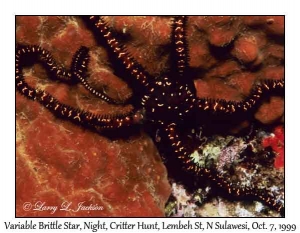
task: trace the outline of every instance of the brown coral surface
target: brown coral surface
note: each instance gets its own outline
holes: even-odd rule
[[[151,139],[142,131],[128,132],[127,136],[115,139],[84,129],[69,122],[56,118],[38,103],[29,100],[17,93],[16,98],[17,153],[16,158],[16,216],[164,216],[164,206],[171,192],[167,177],[167,172]],[[187,35],[190,53],[190,65],[195,76],[193,77],[198,97],[220,98],[228,100],[240,101],[249,94],[255,82],[261,79],[282,79],[284,74],[284,16],[253,16],[241,17],[231,16],[189,17]],[[131,91],[127,84],[115,75],[110,63],[106,48],[98,44],[92,32],[87,27],[81,18],[76,17],[38,16],[20,16],[15,19],[17,24],[16,39],[19,44],[37,44],[51,52],[56,61],[66,67],[70,67],[72,56],[81,45],[90,48],[91,61],[88,68],[89,79],[95,88],[103,88],[108,95],[116,99],[124,100],[131,96]],[[171,17],[134,16],[104,17],[132,55],[150,74],[157,75],[168,70],[170,50]],[[31,85],[47,91],[63,103],[101,114],[122,113],[129,111],[131,107],[126,108],[110,105],[92,96],[80,85],[71,86],[51,80],[43,68],[38,64],[25,70],[26,81]],[[274,97],[269,101],[261,105],[254,116],[261,124],[269,124],[283,120],[283,97]],[[54,210],[49,206],[57,206],[61,208],[62,204],[76,211]],[[234,125],[233,129],[246,127],[250,124],[244,121],[242,125]],[[78,205],[87,207],[79,210]],[[24,208],[29,204],[33,205],[28,209]]]

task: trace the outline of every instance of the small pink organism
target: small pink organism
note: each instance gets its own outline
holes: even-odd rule
[[[272,149],[276,154],[274,165],[275,168],[279,169],[284,167],[284,131],[283,126],[279,126],[275,128],[273,133],[271,135],[267,137],[262,140],[262,145],[264,148],[269,147],[273,148]]]

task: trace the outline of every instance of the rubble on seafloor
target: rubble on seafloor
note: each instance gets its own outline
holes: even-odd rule
[[[255,135],[252,139],[239,137],[229,136],[224,137],[220,136],[215,136],[211,138],[203,145],[199,163],[204,167],[209,167],[213,164],[221,174],[230,174],[235,182],[245,187],[255,187],[271,191],[274,197],[279,201],[284,202],[284,186],[283,167],[284,155],[283,151],[284,147],[284,130],[282,126],[277,126],[272,133],[266,132],[262,130],[257,130]],[[166,206],[166,215],[170,217],[271,217],[278,217],[281,215],[259,201],[253,200],[231,199],[212,193],[212,188],[209,184],[204,186],[199,185],[199,188],[195,190],[190,190],[182,184],[172,181],[172,195]]]

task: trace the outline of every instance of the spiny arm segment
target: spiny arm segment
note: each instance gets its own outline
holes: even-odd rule
[[[172,27],[172,42],[175,49],[174,53],[175,57],[175,59],[174,57],[176,73],[178,73],[181,77],[185,75],[184,74],[189,65],[189,61],[188,48],[186,37],[186,29],[187,17],[185,16],[175,16],[174,19]]]
[[[103,115],[99,115],[86,111],[74,108],[64,104],[60,103],[58,100],[48,93],[42,90],[35,89],[28,85],[23,75],[23,68],[26,55],[35,55],[37,60],[39,60],[46,64],[47,68],[51,69],[55,63],[50,53],[38,46],[28,46],[26,47],[21,47],[17,48],[16,59],[16,89],[23,95],[32,100],[38,101],[40,103],[44,106],[51,112],[58,117],[69,120],[75,123],[82,125],[88,126],[99,129],[112,129],[119,128],[125,126],[129,126],[140,121],[144,116],[140,113],[130,112],[126,114]],[[58,79],[66,78],[58,76]],[[76,67],[77,71],[81,68]],[[57,68],[53,69],[54,70],[58,70]],[[71,81],[72,74],[70,78]],[[68,74],[67,72],[64,74]]]
[[[256,86],[251,93],[249,97],[248,97],[243,101],[239,102],[231,101],[220,100],[204,99],[193,99],[195,109],[200,109],[198,110],[214,113],[228,113],[230,114],[247,112],[255,107],[257,103],[261,100],[262,96],[269,93],[276,92],[284,90],[284,78],[279,80],[268,80],[262,81],[262,83]]]
[[[99,29],[100,34],[102,35],[108,45],[110,49],[115,55],[118,60],[122,63],[125,68],[139,84],[147,89],[149,89],[149,81],[150,75],[145,72],[144,68],[135,61],[126,50],[124,45],[120,45],[120,44],[117,40],[113,34],[112,30],[111,30],[102,17],[96,16],[90,16],[90,20],[97,29]]]
[[[115,100],[103,93],[103,91],[97,90],[92,87],[87,80],[85,76],[85,71],[87,70],[87,66],[89,61],[89,54],[88,56],[89,49],[86,47],[82,46],[76,53],[73,60],[74,60],[72,67],[72,75],[73,73],[75,79],[79,80],[85,88],[86,89],[93,95],[107,102],[108,103],[117,105],[120,104],[124,104],[124,102]]]
[[[226,174],[222,174],[216,170],[213,166],[209,167],[202,166],[197,163],[197,157],[200,156],[198,150],[191,151],[187,148],[185,143],[183,137],[178,134],[179,131],[175,123],[171,123],[164,128],[168,140],[172,147],[173,152],[182,164],[183,169],[188,172],[196,176],[204,175],[210,180],[211,180],[220,188],[227,191],[228,194],[238,196],[250,196],[255,198],[265,203],[280,212],[284,212],[284,208],[283,204],[279,201],[269,192],[263,189],[256,188],[251,186],[251,187],[240,186],[236,183],[232,183],[230,176],[226,176]]]

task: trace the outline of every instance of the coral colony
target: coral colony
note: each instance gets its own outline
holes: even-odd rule
[[[150,149],[153,141],[168,170],[169,181],[172,185],[172,194],[165,207],[165,216],[258,216],[284,214],[283,160],[284,154],[284,130],[282,124],[284,87],[283,17],[254,16],[236,17],[227,16],[195,17],[180,16],[170,17],[106,17],[93,16],[80,19],[71,17],[17,17],[16,79],[17,101],[17,215],[33,214],[42,216],[48,214],[21,211],[22,201],[37,195],[53,203],[60,203],[59,195],[71,201],[89,200],[88,204],[102,203],[104,207],[101,211],[80,213],[89,216],[161,216],[166,199],[170,193],[160,161],[153,157],[156,148]],[[28,184],[35,188],[30,189],[22,186],[21,172],[28,174]],[[65,68],[61,58],[69,59],[70,69]],[[218,209],[217,214],[209,211],[211,203]],[[121,148],[122,140],[129,142]],[[36,183],[46,185],[39,188]],[[34,139],[29,139],[28,135],[33,135]],[[69,215],[61,212],[57,215]],[[46,42],[47,35],[51,38]]]

